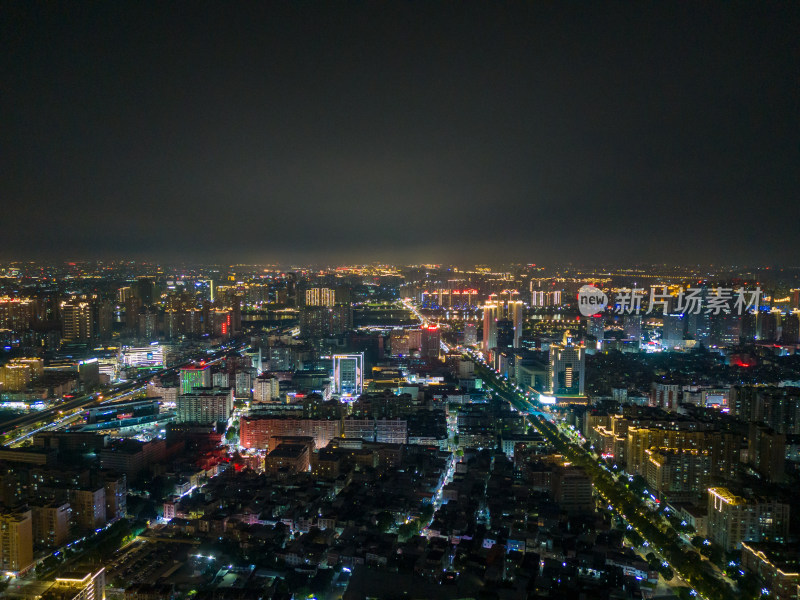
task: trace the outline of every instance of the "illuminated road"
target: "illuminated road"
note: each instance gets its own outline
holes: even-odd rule
[[[579,451],[584,452],[580,444],[583,438],[575,432],[568,429],[550,413],[544,413],[535,410],[533,401],[488,365],[477,354],[472,353],[469,357],[476,361],[476,366],[487,376],[486,383],[515,408],[521,412],[540,415],[545,418],[556,427],[560,436]],[[675,577],[683,584],[691,589],[693,595],[702,600],[705,598],[688,582],[684,579],[676,568],[667,561],[661,550],[647,540],[642,532],[628,521],[628,517],[619,510],[615,509],[616,513],[620,516],[628,528],[633,529],[644,539],[644,552],[653,551],[662,562],[672,568]],[[612,501],[600,492],[595,490],[612,509]],[[606,465],[602,464],[597,464],[613,476],[617,474],[611,472]],[[538,429],[544,425],[540,423],[537,428],[537,419],[532,419],[532,425]]]
[[[210,364],[216,363],[232,350],[241,350],[248,344],[244,342],[236,342],[224,346],[210,354],[206,353],[198,354],[174,366],[154,372],[143,374],[131,381],[106,387],[103,391],[85,395],[70,399],[43,410],[4,423],[3,444],[12,447],[20,444],[38,432],[66,427],[80,418],[82,411],[89,406],[117,402],[142,390],[152,377],[174,374],[180,368],[201,359]]]

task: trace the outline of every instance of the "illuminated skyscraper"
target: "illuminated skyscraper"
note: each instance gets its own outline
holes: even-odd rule
[[[508,320],[510,320],[513,326],[513,347],[517,348],[521,347],[521,341],[523,326],[523,319],[524,303],[518,298],[519,293],[508,302]]]
[[[319,287],[313,287],[315,288],[310,288],[305,291],[305,306],[322,306],[331,307],[335,305],[335,290],[329,288]]]
[[[61,303],[62,333],[63,339],[69,341],[86,341],[92,339],[94,335],[94,322],[92,306],[88,300],[72,299]]]
[[[570,332],[565,332],[563,344],[551,344],[549,360],[549,373],[550,393],[557,395],[584,395],[585,371],[585,346],[574,344]]]
[[[492,294],[483,308],[483,351],[486,352],[497,346],[497,322],[499,314],[499,306],[496,300],[496,295]]]
[[[207,365],[192,365],[180,369],[180,378],[181,394],[187,394],[197,387],[209,387],[211,384],[211,368]]]
[[[348,396],[358,396],[362,394],[363,390],[363,374],[364,356],[362,352],[357,354],[333,355],[333,393]]]
[[[33,564],[33,545],[32,514],[30,510],[20,511],[9,510],[0,514],[0,567],[3,571],[18,572],[28,569]]]
[[[441,340],[439,327],[435,325],[430,325],[421,330],[421,358],[438,359],[439,357]]]
[[[463,341],[464,345],[469,346],[473,346],[477,344],[477,326],[473,323],[466,323],[464,327],[464,337]]]

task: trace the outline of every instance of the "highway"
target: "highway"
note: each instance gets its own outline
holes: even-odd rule
[[[199,360],[205,360],[207,364],[214,364],[230,352],[243,350],[247,342],[235,341],[215,350],[210,354],[206,352],[196,354],[180,363],[158,371],[143,374],[134,379],[118,384],[109,386],[101,391],[72,398],[35,413],[22,416],[3,424],[2,443],[7,446],[18,445],[37,432],[64,427],[79,419],[82,410],[90,406],[113,403],[143,390],[149,380],[156,376],[171,375],[181,368]]]

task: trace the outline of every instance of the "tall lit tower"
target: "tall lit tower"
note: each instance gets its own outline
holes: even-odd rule
[[[356,354],[342,354],[333,356],[333,381],[334,393],[347,396],[359,396],[363,391],[363,378],[364,356],[363,352]]]
[[[65,340],[90,340],[94,335],[94,324],[92,306],[89,301],[77,299],[62,302],[61,306],[62,322],[62,335]]]
[[[585,371],[585,346],[574,344],[571,334],[568,330],[564,336],[563,344],[550,344],[549,367],[550,392],[555,395],[584,395]]]
[[[521,341],[523,325],[523,317],[524,303],[519,297],[519,292],[514,292],[508,302],[508,319],[512,322],[514,330],[513,347],[517,348],[521,347]]]
[[[496,295],[492,294],[483,308],[483,349],[485,353],[491,349],[496,347],[497,343],[497,322],[499,315],[499,306]]]

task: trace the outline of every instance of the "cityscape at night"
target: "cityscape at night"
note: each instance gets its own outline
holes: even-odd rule
[[[0,6],[0,512],[0,598],[24,600],[800,600],[800,6],[796,3],[364,3],[6,3]]]

